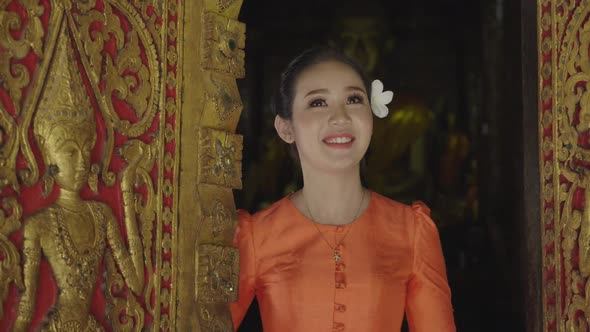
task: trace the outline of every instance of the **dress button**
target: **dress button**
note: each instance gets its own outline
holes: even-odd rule
[[[345,270],[346,265],[344,263],[338,262],[336,265],[336,272],[344,272]]]
[[[333,325],[333,331],[344,331],[345,329],[345,325],[342,323],[338,322],[334,322]]]
[[[336,282],[336,288],[339,289],[345,289],[346,287],[346,282]]]
[[[337,303],[335,305],[335,310],[339,312],[345,312],[346,310],[346,305]]]
[[[337,226],[336,228],[336,232],[340,233],[344,231],[344,227],[342,226]]]

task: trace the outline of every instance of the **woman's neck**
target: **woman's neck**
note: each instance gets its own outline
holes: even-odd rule
[[[367,206],[369,200],[366,196],[365,190],[362,186],[358,167],[347,170],[339,172],[303,171],[304,186],[295,199],[296,205],[301,212],[311,219],[318,223],[327,224],[347,224],[355,220]]]

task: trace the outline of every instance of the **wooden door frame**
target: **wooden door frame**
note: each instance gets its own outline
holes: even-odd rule
[[[539,4],[537,0],[521,0],[521,51],[520,55],[522,70],[522,140],[523,161],[522,166],[521,206],[519,219],[522,223],[519,236],[521,244],[520,261],[522,268],[519,281],[523,292],[523,311],[527,332],[543,331],[542,292],[542,269],[540,205],[539,138],[539,127],[538,60],[538,8]]]

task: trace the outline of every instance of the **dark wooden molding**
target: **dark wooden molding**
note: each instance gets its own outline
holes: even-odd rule
[[[537,20],[537,0],[521,0],[521,48],[522,70],[522,92],[523,110],[522,115],[523,155],[522,179],[523,183],[521,195],[522,199],[522,226],[520,230],[521,245],[520,260],[522,268],[521,274],[521,280],[523,292],[523,303],[527,332],[537,332],[543,330],[542,296],[542,248],[540,214],[540,181],[539,166],[538,75],[538,43]]]

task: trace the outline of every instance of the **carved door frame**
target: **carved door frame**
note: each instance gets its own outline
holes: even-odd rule
[[[521,244],[519,255],[519,262],[522,267],[522,274],[518,281],[523,287],[522,301],[526,330],[528,332],[545,331],[542,293],[543,293],[541,219],[540,215],[541,197],[540,189],[539,128],[539,55],[540,7],[545,1],[537,0],[521,0],[521,27],[520,25],[522,80],[522,154],[521,184],[522,188],[520,194],[522,198],[518,205],[522,207],[519,217],[521,224],[519,237]]]
[[[565,322],[559,315],[561,304],[558,299],[561,287],[556,284],[555,255],[555,229],[560,229],[560,219],[555,219],[556,210],[552,209],[555,189],[560,190],[553,181],[554,175],[552,153],[560,147],[553,139],[553,127],[555,111],[554,98],[556,83],[553,73],[556,65],[555,58],[556,53],[563,46],[562,41],[554,36],[556,4],[566,2],[553,0],[521,0],[520,54],[522,70],[522,139],[516,141],[522,143],[521,193],[521,201],[517,204],[523,208],[520,216],[519,237],[521,244],[519,255],[519,261],[522,267],[522,274],[518,281],[523,287],[523,310],[527,332],[545,331],[564,331]]]
[[[524,1],[523,51],[531,51],[534,46],[537,52],[523,53],[525,115],[524,135],[530,134],[529,139],[525,139],[524,200],[526,223],[524,235],[526,246],[524,254],[530,261],[527,275],[532,277],[526,286],[527,304],[527,323],[529,331],[586,331],[590,323],[590,205],[590,179],[589,175],[590,143],[588,139],[590,123],[590,86],[590,0],[575,1],[538,0],[536,4],[536,16],[531,12],[532,1]],[[536,18],[536,38],[524,39],[532,36],[532,17]],[[536,63],[531,59],[530,54],[536,54]],[[537,112],[526,112],[535,108]],[[532,124],[537,124],[534,132]]]
[[[238,255],[232,244],[237,219],[233,197],[232,189],[241,189],[242,137],[234,134],[243,107],[235,79],[244,77],[245,24],[236,21],[243,0],[205,0],[202,6],[197,2],[186,1],[184,16],[183,52],[181,58],[183,77],[181,97],[180,141],[179,188],[178,206],[179,216],[177,244],[178,262],[182,263],[177,266],[177,295],[176,330],[194,330],[198,325],[201,331],[231,331],[231,320],[226,304],[234,299],[237,293]]]

